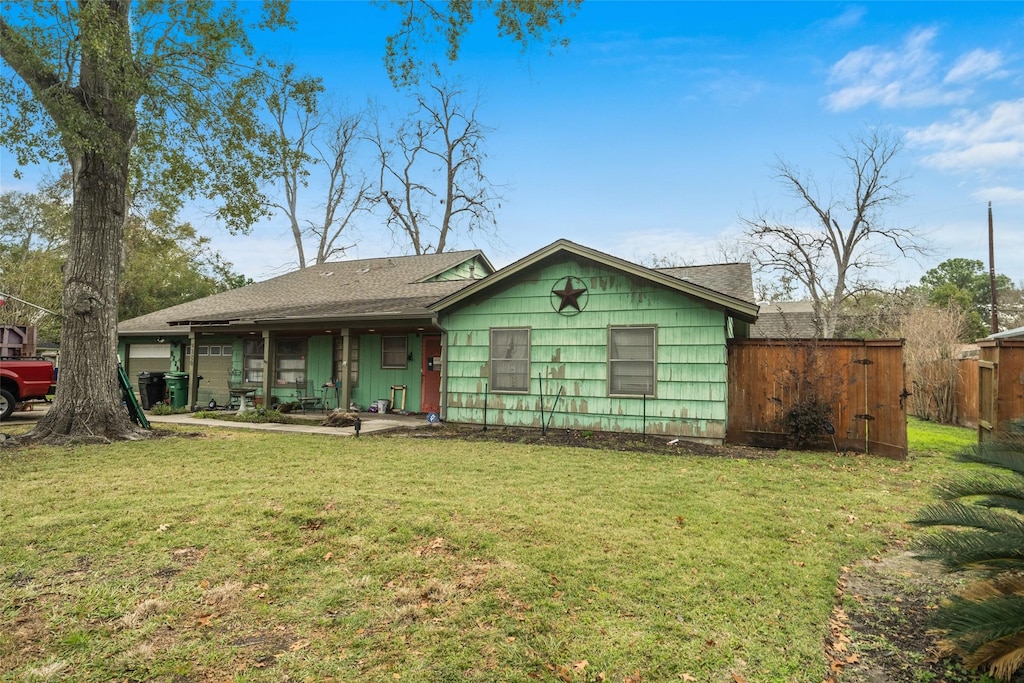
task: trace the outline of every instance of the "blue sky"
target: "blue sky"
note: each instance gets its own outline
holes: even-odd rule
[[[719,260],[717,244],[734,242],[742,216],[753,216],[760,208],[786,213],[793,201],[771,177],[777,156],[814,174],[820,186],[840,185],[848,178],[835,155],[838,144],[872,126],[888,126],[904,134],[907,148],[897,165],[911,177],[903,187],[912,198],[889,213],[889,224],[916,229],[939,253],[923,262],[900,261],[878,277],[894,284],[915,282],[926,269],[952,256],[988,260],[986,204],[992,201],[995,218],[997,271],[1024,282],[1024,4],[1018,2],[786,3],[607,2],[587,0],[561,30],[572,42],[566,50],[537,45],[523,53],[510,41],[498,39],[487,23],[474,27],[458,61],[445,70],[482,96],[478,119],[495,130],[487,137],[485,174],[502,187],[503,201],[497,217],[503,244],[459,242],[457,248],[481,247],[498,267],[562,237],[632,260],[673,253],[693,264]],[[332,97],[355,108],[372,99],[397,110],[403,99],[392,90],[381,63],[385,37],[398,24],[397,14],[363,2],[297,1],[292,4],[298,30],[267,37],[260,46],[279,57],[295,60],[303,72],[323,76]],[[285,219],[262,221],[246,239],[232,238],[215,226],[203,226],[227,260],[258,281],[294,266],[293,248]],[[378,219],[366,219],[348,241],[358,241],[351,258],[400,253]],[[8,156],[0,179],[6,188],[14,186]]]

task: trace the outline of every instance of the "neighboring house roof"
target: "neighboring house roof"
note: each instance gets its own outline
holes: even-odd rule
[[[480,250],[333,262],[318,265],[124,321],[117,327],[120,335],[142,335],[182,333],[194,326],[300,322],[322,320],[369,319],[383,317],[391,319],[430,316],[429,304],[475,282],[475,278],[488,276],[495,269]],[[474,279],[446,279],[446,273],[461,267],[464,273],[473,275]],[[466,264],[479,264],[479,274]]]
[[[796,301],[794,302],[774,302],[761,304],[761,310],[757,321],[752,327],[749,335],[753,338],[769,338],[792,339],[814,338],[817,332],[813,307],[813,303],[809,301]]]
[[[750,264],[726,264],[719,266],[700,266],[684,268],[651,269],[566,240],[560,239],[502,269],[485,279],[474,283],[447,296],[430,307],[436,311],[441,311],[480,294],[504,281],[531,270],[552,259],[571,255],[586,259],[616,270],[643,278],[725,309],[731,316],[751,323],[757,319],[758,307],[754,299]]]
[[[1024,327],[1019,327],[1010,329],[990,335],[985,339],[997,339],[1020,338],[1024,338]]]

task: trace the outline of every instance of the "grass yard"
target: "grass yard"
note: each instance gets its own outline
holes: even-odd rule
[[[176,435],[145,442],[58,449],[0,450],[0,680],[149,681],[633,681],[822,681],[829,671],[822,650],[841,568],[913,533],[903,522],[930,499],[932,486],[961,467],[942,454],[951,446],[934,439],[906,462],[831,454],[768,453],[757,459],[645,455],[584,449],[469,442],[401,436],[351,439],[211,429],[205,436]]]

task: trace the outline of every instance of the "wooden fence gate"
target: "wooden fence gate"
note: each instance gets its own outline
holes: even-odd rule
[[[978,441],[985,441],[1005,430],[1008,422],[1024,417],[1024,339],[997,339],[979,341],[978,382]]]
[[[906,415],[906,397],[902,340],[803,340],[738,339],[729,341],[728,354],[729,377],[727,442],[767,447],[783,447],[789,441],[782,419],[789,409],[813,396],[831,406],[834,435],[824,434],[812,444],[815,448],[854,451],[901,459],[907,456]]]

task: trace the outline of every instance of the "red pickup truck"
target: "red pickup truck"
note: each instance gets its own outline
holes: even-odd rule
[[[0,420],[6,419],[21,403],[33,400],[43,400],[54,394],[56,387],[56,370],[52,361],[39,357],[0,357]]]

